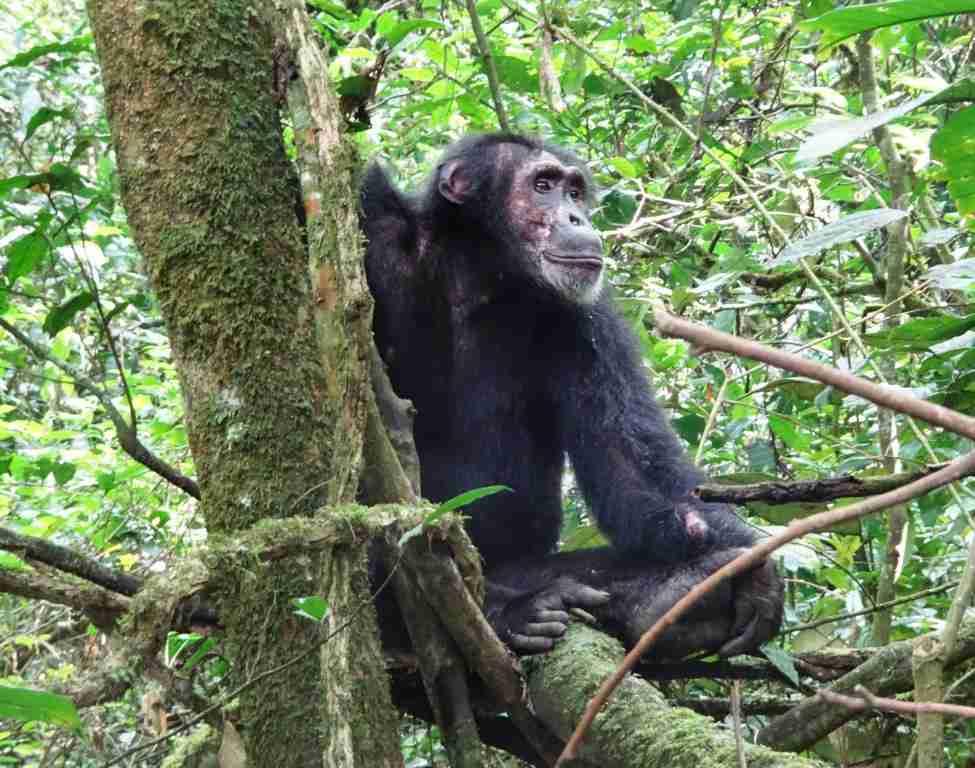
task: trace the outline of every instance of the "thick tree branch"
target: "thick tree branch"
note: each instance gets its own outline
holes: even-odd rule
[[[711,720],[690,711],[670,706],[653,686],[635,676],[627,676],[617,695],[590,729],[586,743],[580,747],[580,756],[598,765],[619,768],[696,768],[702,765],[737,766],[735,739],[727,730],[717,730]],[[568,735],[605,677],[619,666],[624,651],[618,642],[584,625],[575,623],[552,652],[524,659],[530,693],[539,716],[562,736]],[[812,768],[823,763],[794,755],[777,753],[752,745],[745,745],[747,764],[764,768]]]
[[[27,561],[35,561],[55,569],[84,579],[94,584],[117,593],[131,597],[142,587],[142,580],[134,576],[116,571],[103,565],[96,560],[68,548],[53,543],[45,539],[19,534],[5,528],[0,528],[0,548],[17,554]]]

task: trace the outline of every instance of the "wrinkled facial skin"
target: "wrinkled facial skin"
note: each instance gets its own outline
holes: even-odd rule
[[[514,173],[506,207],[510,219],[509,224],[526,262],[522,266],[535,279],[569,302],[588,306],[598,298],[603,284],[603,257],[600,237],[589,221],[588,203],[591,192],[586,186],[586,176],[578,169],[564,164],[553,155],[543,152],[528,157]]]

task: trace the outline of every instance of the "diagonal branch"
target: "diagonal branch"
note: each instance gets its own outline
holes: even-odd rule
[[[116,571],[103,565],[96,560],[45,539],[16,533],[6,528],[0,528],[0,549],[17,553],[25,560],[38,562],[55,569],[78,577],[116,593],[130,597],[136,594],[142,586],[142,580],[131,575]]]

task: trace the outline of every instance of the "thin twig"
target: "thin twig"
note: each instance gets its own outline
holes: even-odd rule
[[[503,131],[510,132],[510,126],[500,93],[500,89],[496,67],[487,38],[481,25],[474,0],[465,0],[468,13],[470,17],[472,26],[483,61],[499,124]]]
[[[791,633],[817,628],[824,625],[844,621],[873,613],[880,610],[911,602],[926,597],[946,592],[958,585],[960,581],[953,581],[942,585],[917,592],[907,596],[889,601],[861,610],[837,615],[812,622],[791,626],[781,631]]]
[[[853,711],[864,711],[877,710],[906,715],[916,715],[920,713],[934,713],[971,718],[975,718],[975,707],[931,702],[919,703],[908,702],[890,698],[875,696],[863,686],[857,686],[854,690],[857,696],[848,696],[828,690],[822,690],[816,695],[829,703],[839,704]]]
[[[742,711],[741,694],[742,688],[740,680],[735,680],[732,684],[730,702],[735,738],[737,759],[739,768],[747,768],[747,763],[742,732],[743,728],[742,719]]]

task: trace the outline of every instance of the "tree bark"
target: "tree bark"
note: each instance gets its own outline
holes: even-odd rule
[[[775,718],[757,734],[759,742],[780,750],[800,751],[809,748],[822,738],[855,717],[858,713],[828,702],[820,697],[812,696],[782,716]],[[938,638],[936,633],[911,640],[896,642],[880,649],[867,661],[832,684],[828,690],[842,694],[852,693],[858,684],[863,686],[876,696],[891,696],[911,689],[914,684],[912,664],[915,644],[925,642],[925,638]],[[961,627],[956,645],[944,661],[944,668],[948,669],[975,656],[975,621],[969,621]]]
[[[626,679],[594,722],[582,745],[580,756],[604,768],[723,768],[738,765],[735,738],[729,731],[716,729],[711,719],[685,709],[671,707],[657,689],[632,674]],[[553,652],[523,659],[532,699],[539,717],[565,739],[570,735],[589,701],[601,684],[619,665],[623,657],[622,645],[611,638],[582,624],[574,624]],[[748,744],[745,752],[748,768],[815,768],[823,763]]]
[[[342,263],[316,269],[314,286],[294,207],[295,173],[284,152],[274,93],[273,42],[268,25],[247,0],[196,0],[135,4],[122,0],[89,0],[88,6],[100,59],[124,202],[149,281],[158,297],[183,389],[187,427],[212,547],[210,569],[221,578],[214,590],[238,681],[254,681],[240,696],[243,733],[250,765],[400,766],[402,762],[369,600],[362,549],[256,564],[252,553],[238,551],[232,535],[268,518],[312,515],[325,504],[351,498],[355,491],[367,381],[364,355],[344,354],[356,344],[333,312],[347,309]],[[292,598],[319,594],[331,599],[330,628],[342,628],[317,655],[323,629],[294,614]],[[370,304],[358,294],[358,316],[343,318],[368,329]],[[334,236],[350,237],[335,211]],[[347,224],[354,206],[346,197],[341,219]]]

